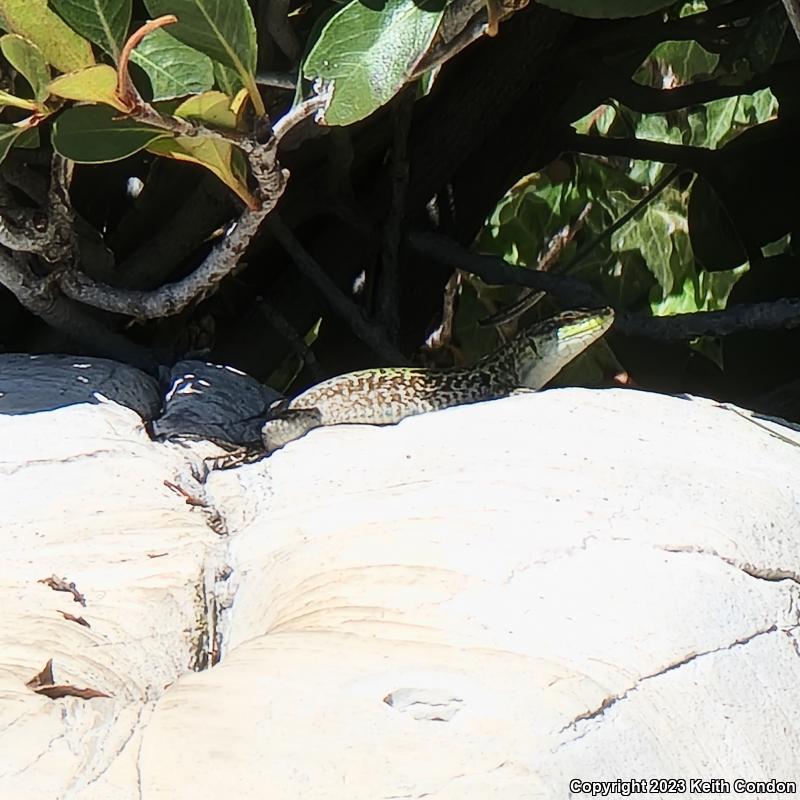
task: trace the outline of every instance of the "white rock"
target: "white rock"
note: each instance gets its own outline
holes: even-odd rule
[[[800,555],[800,449],[764,428],[800,442],[793,430],[704,402],[629,391],[554,390],[412,418],[392,428],[347,427],[319,429],[260,463],[211,475],[205,487],[190,477],[196,451],[150,443],[134,413],[111,404],[76,406],[34,415],[0,417],[2,655],[0,659],[0,797],[96,800],[217,797],[324,798],[549,798],[569,796],[569,782],[636,778],[800,780],[800,642],[798,638]],[[24,685],[53,657],[56,683],[99,689],[112,698],[44,698]],[[231,535],[219,536],[206,525],[207,514],[164,485],[165,480],[217,506]],[[36,581],[54,574],[75,582],[87,606]],[[212,655],[219,636],[223,659],[211,670],[191,672]],[[63,618],[59,610],[87,619],[90,629]]]

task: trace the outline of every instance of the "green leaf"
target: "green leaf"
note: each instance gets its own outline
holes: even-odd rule
[[[237,118],[231,107],[233,102],[232,98],[219,91],[211,91],[198,95],[192,96],[177,106],[173,113],[177,116],[206,123],[213,127],[233,129],[237,128]]]
[[[227,95],[232,96],[236,94],[243,86],[242,80],[234,70],[228,68],[214,60],[213,67],[216,86]]]
[[[672,5],[675,0],[604,0],[600,2],[596,0],[539,0],[540,4],[576,16],[610,19],[642,16]]]
[[[18,138],[30,130],[30,128],[13,125],[4,123],[0,123],[0,163],[4,160],[10,149]]]
[[[53,80],[48,87],[48,93],[67,99],[85,102],[104,103],[124,112],[129,110],[120,100],[117,93],[117,72],[108,64],[99,64],[84,69],[64,74]]]
[[[147,35],[132,53],[131,59],[145,70],[150,81],[155,101],[204,92],[212,88],[214,84],[214,70],[212,60],[203,53],[182,43],[161,28]]]
[[[511,264],[532,266],[537,263],[543,244],[560,228],[576,215],[587,201],[576,194],[574,185],[569,179],[553,181],[543,173],[537,173],[525,178],[515,185],[498,205],[489,222],[488,237],[479,239],[482,252],[495,252]]]
[[[703,107],[708,119],[705,139],[690,143],[715,149],[723,146],[743,131],[772,119],[777,114],[778,103],[768,88],[751,95],[741,95],[709,102]]]
[[[750,123],[761,124],[769,120],[777,118],[779,107],[777,99],[769,88],[765,88],[756,92],[750,96],[752,103],[752,114],[749,120]]]
[[[132,0],[50,0],[50,5],[75,31],[100,47],[117,62],[127,37],[131,18]]]
[[[716,149],[732,130],[735,115],[739,102],[739,97],[732,97],[713,101],[706,106],[707,116],[706,137],[704,142],[697,142],[698,145]]]
[[[211,171],[230,188],[251,208],[259,208],[259,202],[250,192],[247,185],[244,155],[231,144],[220,140],[197,137],[178,136],[177,138],[163,138],[153,142],[147,147],[148,151],[161,156],[198,164]]]
[[[571,124],[572,126],[579,134],[588,134],[594,129],[603,136],[607,136],[611,127],[618,117],[619,112],[615,105],[609,104],[602,104]]]
[[[16,34],[6,34],[0,38],[0,50],[12,67],[27,80],[33,91],[35,99],[40,105],[44,103],[48,96],[47,86],[50,80],[50,74],[48,65],[40,49],[30,41]]]
[[[152,143],[147,149],[154,154],[198,164],[209,170],[227,185],[251,208],[256,208],[260,205],[248,188],[246,160],[243,153],[231,143],[216,139],[180,136],[174,139],[163,139]],[[186,99],[172,112],[177,116],[198,121],[216,128],[235,129],[238,119],[232,108],[233,99],[218,91],[212,91]]]
[[[38,108],[36,103],[30,100],[18,97],[2,90],[0,90],[0,109],[4,106],[11,106],[27,110],[34,111]]]
[[[0,0],[0,25],[8,31],[19,35],[29,40],[39,47],[46,61],[60,71],[67,72],[94,64],[94,58],[90,43],[74,31],[56,14],[47,7],[47,0]]]
[[[257,51],[255,23],[247,0],[145,0],[146,9],[155,17],[172,13],[178,17],[178,23],[169,26],[168,34],[236,71],[247,88],[257,113],[262,116],[265,112],[255,81]]]
[[[309,52],[302,67],[303,77],[312,81],[318,78],[334,81],[332,98],[323,121],[329,125],[346,125],[366,117],[393,97],[405,84],[415,65],[429,47],[443,15],[445,3],[441,0],[387,0],[378,8],[353,0],[340,11],[325,25],[319,38]]]
[[[701,311],[712,311],[724,309],[733,286],[749,270],[749,264],[745,263],[733,269],[713,272],[691,270],[684,280],[683,285],[679,287],[669,296],[655,299],[651,303],[651,311],[656,316],[660,316]]]
[[[17,148],[34,149],[38,148],[40,145],[40,137],[38,127],[28,127],[23,129],[21,135],[14,141],[13,146]]]
[[[143,125],[130,118],[120,118],[119,112],[105,105],[72,107],[63,112],[54,123],[52,133],[52,143],[56,151],[65,157],[80,163],[102,163],[120,160],[137,152],[156,140],[165,136],[163,131]]]
[[[686,199],[683,193],[667,187],[655,201],[650,204],[632,220],[615,232],[612,238],[612,248],[618,252],[637,250],[645,260],[647,267],[657,282],[663,297],[673,294],[675,287],[683,284],[686,275],[694,269],[694,256],[691,248],[688,230]]]
[[[715,71],[720,59],[719,55],[711,52],[695,41],[669,40],[660,43],[653,48],[633,77],[636,82],[659,89],[672,88],[676,86],[689,84],[693,81],[707,78]],[[659,68],[654,71],[653,64]]]

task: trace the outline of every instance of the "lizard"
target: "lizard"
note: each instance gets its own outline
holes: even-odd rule
[[[566,311],[531,325],[519,332],[516,337],[470,367],[453,367],[441,369],[417,367],[375,368],[343,374],[315,385],[290,400],[281,400],[273,403],[261,433],[265,453],[269,454],[318,427],[343,424],[393,425],[410,416],[460,405],[500,398],[518,391],[537,391],[550,381],[563,367],[604,334],[614,320],[614,311],[607,308]]]

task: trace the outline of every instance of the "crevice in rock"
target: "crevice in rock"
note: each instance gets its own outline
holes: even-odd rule
[[[726,556],[713,549],[688,545],[661,545],[658,549],[673,553],[701,554],[716,558],[753,578],[773,582],[788,580],[800,585],[800,575],[792,570],[772,567],[761,567]]]
[[[224,642],[223,637],[221,619],[222,615],[230,610],[233,603],[229,593],[220,588],[227,583],[233,574],[232,568],[219,558],[208,558],[198,578],[195,587],[195,625],[191,635],[189,669],[196,672],[204,671],[220,661]]]
[[[51,737],[44,748],[31,760],[11,771],[3,773],[3,778],[7,779],[28,773],[35,773],[35,769],[43,760],[51,757],[55,744],[65,738],[65,733],[61,732]]]
[[[197,672],[203,671],[209,667],[210,640],[209,621],[209,602],[204,573],[200,573],[195,589],[194,605],[195,613],[195,623],[191,638],[191,653],[189,663],[189,670]]]
[[[640,677],[633,684],[622,691],[607,697],[595,708],[582,713],[577,716],[561,728],[558,733],[562,734],[571,729],[577,731],[579,723],[592,721],[602,717],[609,708],[624,700],[633,692],[638,690],[643,683],[653,680],[703,657],[746,645],[758,637],[778,631],[778,625],[774,623],[769,626],[737,639],[726,645],[697,653],[691,653],[677,661],[666,665],[655,672]],[[583,732],[569,741],[574,741],[582,737],[587,731]]]
[[[142,722],[146,711],[151,711],[156,706],[153,701],[144,702],[138,707],[135,719],[122,739],[121,743],[103,759],[105,765],[96,772],[82,785],[72,785],[69,790],[75,790],[79,795],[83,788],[96,784],[117,761],[131,742],[143,728]],[[140,763],[141,741],[139,741],[136,756],[134,760],[137,774],[137,786],[141,797]]]

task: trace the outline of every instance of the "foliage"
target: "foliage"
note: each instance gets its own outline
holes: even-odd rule
[[[326,24],[304,61],[303,74],[307,80],[335,81],[332,100],[324,116],[325,124],[347,125],[366,117],[392,98],[406,83],[414,67],[428,49],[444,14],[444,0],[426,0],[420,3],[412,3],[407,0],[389,0],[382,7],[375,8],[356,2],[349,3]]]
[[[789,79],[781,70],[797,51],[781,5],[714,0],[541,0],[521,10],[518,0],[429,0],[323,0],[313,3],[246,0],[0,0],[0,191],[18,163],[42,165],[54,153],[88,168],[78,170],[77,188],[92,184],[78,211],[91,218],[93,203],[103,207],[78,234],[79,267],[88,275],[69,284],[57,270],[56,281],[73,300],[136,319],[159,319],[134,296],[128,307],[96,286],[154,292],[186,278],[226,243],[248,213],[258,213],[268,198],[251,154],[269,141],[280,121],[323,90],[327,99],[315,122],[332,130],[304,131],[275,158],[291,167],[294,191],[284,217],[294,236],[316,241],[308,247],[336,278],[327,284],[311,279],[326,301],[293,283],[287,313],[296,336],[295,352],[307,352],[309,329],[324,340],[336,311],[385,362],[398,356],[392,336],[401,329],[409,352],[424,338],[441,306],[442,282],[431,281],[402,237],[422,220],[438,218],[432,207],[477,175],[487,176],[485,196],[463,204],[482,212],[465,225],[457,207],[451,221],[461,241],[521,268],[538,268],[553,237],[566,236],[547,272],[589,285],[616,307],[643,318],[726,309],[731,293],[762,268],[752,262],[792,255],[792,239],[779,193],[762,188],[763,218],[752,213],[740,186],[763,181],[790,183],[794,161],[781,176],[754,157],[760,136],[790,141],[776,126],[793,112]],[[177,252],[144,279],[126,279],[118,261],[153,231],[137,227],[136,216],[148,202],[165,210],[186,200],[148,178],[169,162],[192,177],[179,191],[194,191],[200,166],[227,190],[216,214],[198,205],[199,231],[182,233],[157,252]],[[300,268],[305,259],[270,227],[254,223],[219,276],[239,272],[246,289],[230,279],[225,300],[213,307],[211,346],[223,327],[244,324],[244,309],[270,295],[271,270],[257,270],[262,251]],[[455,340],[465,361],[488,350],[497,337],[477,323],[520,293],[466,278],[456,292]],[[518,131],[513,160],[497,131],[515,128],[534,96],[520,87],[561,83],[529,121],[528,140],[552,127],[550,145],[526,156]],[[218,290],[217,284],[198,287],[194,305],[173,328],[122,334],[153,347],[165,337],[173,356],[191,348],[181,338],[185,321],[198,322]],[[121,174],[146,186],[141,202],[130,192],[116,209],[105,197],[104,179]],[[544,29],[538,62],[527,52],[537,24],[554,26],[559,43],[549,51]],[[473,32],[487,14],[503,20],[495,42]],[[511,12],[529,20],[526,37],[505,38]],[[43,277],[60,256],[29,249]],[[362,273],[367,287],[357,298],[336,296]],[[282,163],[271,163],[275,203],[285,187]],[[695,334],[694,346],[719,361],[718,348]],[[701,21],[735,7],[742,9],[718,25]],[[286,349],[263,366],[262,377],[286,361]],[[15,250],[12,226],[0,231],[0,245]],[[414,322],[400,314],[400,291],[416,298],[405,311]],[[696,35],[685,24],[674,38],[668,33],[693,16],[699,20]],[[188,308],[165,302],[165,317]],[[491,181],[501,172],[510,176],[500,188]],[[471,84],[459,85],[459,72],[469,72]],[[35,191],[30,203],[47,208]],[[35,217],[24,201],[21,217]]]
[[[144,0],[147,11],[168,27],[144,26],[130,36],[132,0],[96,0],[92,4],[71,0],[29,0],[0,0],[0,25],[10,32],[0,43],[3,55],[19,76],[16,94],[4,92],[0,97],[5,104],[35,112],[14,124],[18,132],[43,124],[62,109],[64,100],[107,105],[133,116],[130,100],[123,96],[129,57],[142,68],[150,80],[149,95],[156,101],[228,88],[221,67],[233,71],[245,88],[256,113],[263,116],[264,106],[256,84],[256,28],[247,0]],[[323,26],[303,61],[302,74],[307,81],[333,81],[333,97],[323,117],[327,125],[347,125],[364,118],[389,101],[404,86],[430,45],[446,11],[444,0],[391,0],[377,8],[352,0]],[[91,163],[128,157],[135,141],[141,148],[149,146],[147,135],[131,136],[132,124],[108,124],[108,116],[95,109],[62,112],[67,121],[55,127],[53,145],[59,153],[77,162]],[[645,5],[617,0],[603,4],[560,1],[550,4],[570,13],[609,17],[637,15],[666,5],[663,0]],[[221,171],[217,152],[207,162],[202,155],[194,159],[218,174],[231,172],[230,160]],[[162,143],[157,149],[160,156],[176,157],[181,148],[168,148]],[[98,62],[92,44],[113,61],[114,67]],[[98,138],[109,139],[100,149],[102,158],[94,153]],[[228,104],[231,109],[240,102],[229,93]],[[85,133],[87,146],[82,146],[80,132]],[[241,195],[241,186],[228,184]],[[50,80],[50,70],[61,74]]]
[[[563,252],[553,271],[583,278],[595,284],[616,306],[660,315],[724,309],[734,283],[749,268],[746,260],[731,269],[708,271],[694,253],[693,241],[707,232],[691,224],[699,209],[689,209],[693,196],[707,191],[705,184],[688,171],[673,170],[668,184],[658,186],[671,167],[661,162],[638,159],[602,159],[576,154],[520,180],[498,205],[478,239],[478,247],[521,266],[536,266],[542,247],[558,230],[573,223],[584,208],[589,210],[584,227]],[[776,118],[779,103],[767,87],[751,94],[743,93],[668,112],[639,113],[615,101],[604,103],[572,123],[578,133],[609,138],[633,135],[636,139],[717,150],[735,139],[741,133]],[[637,83],[657,89],[672,89],[701,81],[718,81],[732,85],[741,84],[755,72],[755,65],[743,58],[732,65],[694,40],[663,42],[653,49],[632,77]],[[761,69],[774,63],[781,38],[774,38],[767,53],[756,49]],[[485,298],[484,313],[495,304],[498,292],[475,281],[477,296]],[[682,16],[707,10],[703,2],[685,3],[678,13]],[[640,203],[642,208],[617,230],[612,226]],[[714,348],[706,342],[699,345],[707,350]]]

